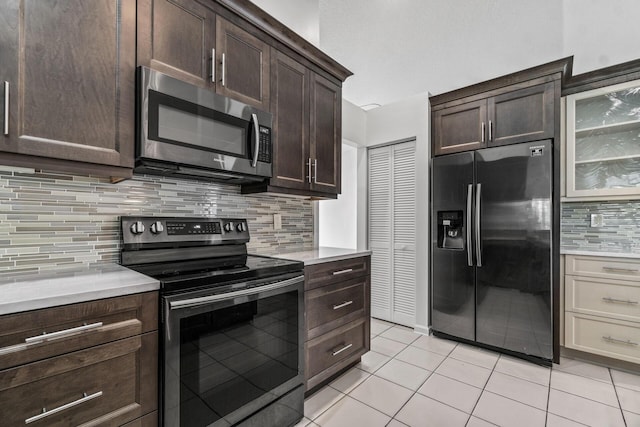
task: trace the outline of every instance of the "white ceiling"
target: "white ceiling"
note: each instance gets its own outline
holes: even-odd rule
[[[639,58],[640,26],[635,22],[640,14],[640,0],[354,0],[317,0],[319,9],[320,48],[355,73],[343,85],[343,97],[360,107],[369,104],[385,104],[424,92],[437,94],[575,54],[574,71],[581,72]]]

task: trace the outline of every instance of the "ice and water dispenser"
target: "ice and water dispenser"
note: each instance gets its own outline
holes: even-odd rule
[[[450,249],[464,249],[464,231],[463,210],[457,211],[437,211],[437,218],[438,223],[437,234],[437,245],[439,248]]]

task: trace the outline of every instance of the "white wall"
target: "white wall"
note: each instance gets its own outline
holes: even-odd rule
[[[397,141],[416,138],[416,180],[417,205],[416,254],[417,258],[416,309],[415,329],[422,332],[428,332],[428,310],[429,306],[428,287],[428,275],[429,241],[428,237],[429,221],[429,179],[428,168],[430,155],[429,122],[430,110],[429,112],[428,94],[424,93],[368,111],[367,110],[366,131],[367,146],[372,146]],[[366,197],[363,204],[359,199],[358,222],[366,223]],[[366,185],[367,175],[365,169],[359,171],[359,185]]]
[[[316,46],[319,46],[319,7],[318,0],[250,0],[255,4],[294,31]]]
[[[574,56],[574,74],[577,74],[640,58],[640,0],[563,0],[563,56]]]
[[[326,200],[318,202],[319,216],[319,245],[324,246],[357,249],[357,241],[357,160],[358,148],[344,143],[342,147],[342,188],[341,193],[336,200]]]

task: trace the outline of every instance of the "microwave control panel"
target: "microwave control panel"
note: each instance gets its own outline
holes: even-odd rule
[[[260,125],[259,130],[259,144],[258,161],[268,163],[272,163],[272,148],[271,133],[271,129]]]

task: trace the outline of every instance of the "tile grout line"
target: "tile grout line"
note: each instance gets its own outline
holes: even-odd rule
[[[627,426],[627,422],[624,413],[624,411],[621,405],[620,399],[618,395],[617,388],[613,379],[612,373],[610,368],[607,368],[607,370],[611,379],[611,380],[619,407],[622,417],[625,426]]]
[[[553,369],[553,363],[552,361],[552,365],[549,371],[549,375],[547,389],[547,401],[545,415],[545,426],[547,426],[548,425],[550,396],[551,386],[551,377]]]
[[[499,355],[494,364],[490,374],[489,375],[475,404],[471,411],[471,413],[467,422],[467,425],[471,419],[476,408],[482,396],[491,377],[495,371],[495,367],[496,367],[499,361],[502,356],[500,355]],[[482,419],[484,418],[476,417],[478,418],[491,423],[495,425],[495,424],[487,420]]]
[[[395,417],[400,413],[411,399],[417,394],[419,394],[418,391],[435,372],[438,368],[448,357],[448,355],[447,355],[430,374],[425,380],[413,393],[407,400],[398,410],[391,419],[393,420],[397,419]],[[457,348],[457,343],[453,349],[448,353],[450,354],[456,346]],[[431,335],[426,335],[429,336]],[[441,403],[443,402],[438,402]],[[453,408],[456,409],[458,408]]]

